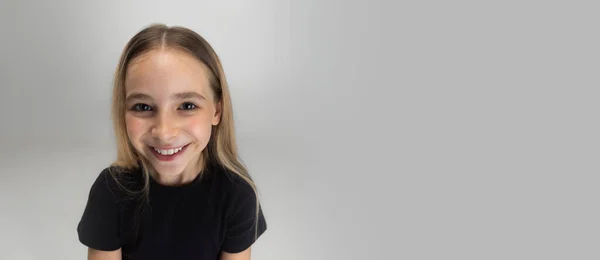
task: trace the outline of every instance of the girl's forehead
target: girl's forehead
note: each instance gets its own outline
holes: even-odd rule
[[[205,66],[201,62],[191,55],[181,51],[173,50],[153,50],[135,59],[129,64],[125,81],[126,92],[134,91],[155,92],[155,94],[186,91],[195,91],[204,93],[210,89]]]

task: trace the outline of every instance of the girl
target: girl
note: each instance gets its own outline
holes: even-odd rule
[[[139,32],[126,44],[116,71],[113,92],[112,114],[117,144],[117,160],[101,172],[91,187],[86,207],[77,228],[79,240],[88,247],[88,259],[197,259],[250,260],[250,247],[266,229],[266,223],[256,193],[256,188],[246,169],[239,160],[234,133],[233,111],[228,88],[220,61],[213,49],[201,36],[187,28],[152,25]]]

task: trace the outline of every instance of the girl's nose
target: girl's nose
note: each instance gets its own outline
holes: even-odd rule
[[[162,142],[167,142],[171,140],[173,138],[177,136],[178,132],[177,128],[173,122],[173,121],[168,118],[171,116],[166,115],[162,115],[157,117],[157,119],[156,123],[152,129],[151,128],[151,132],[152,136],[156,138]]]

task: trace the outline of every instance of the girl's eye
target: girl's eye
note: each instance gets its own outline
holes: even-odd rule
[[[197,106],[195,104],[188,102],[184,103],[180,106],[180,109],[185,110],[193,110],[197,108]]]
[[[145,104],[136,104],[133,106],[133,110],[136,111],[141,111],[139,112],[147,111],[151,111],[152,109],[149,105]]]

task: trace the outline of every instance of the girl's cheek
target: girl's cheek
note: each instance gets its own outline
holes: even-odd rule
[[[127,131],[129,135],[130,139],[138,139],[138,137],[142,134],[144,127],[144,121],[131,116],[126,116],[126,120],[125,118],[126,123]],[[135,142],[137,140],[131,140]]]
[[[188,118],[187,119],[184,124],[186,129],[188,129],[197,134],[203,134],[207,132],[207,131],[210,132],[212,125],[210,116],[204,115],[206,114],[202,114],[200,115]]]

